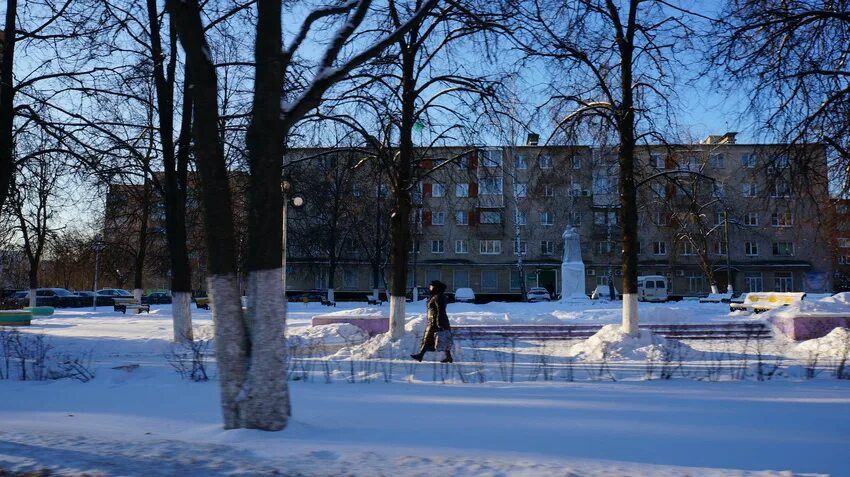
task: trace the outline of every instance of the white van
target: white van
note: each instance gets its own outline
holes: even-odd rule
[[[638,276],[638,301],[645,301],[666,302],[668,299],[668,290],[666,277],[658,275],[652,275],[648,276]]]

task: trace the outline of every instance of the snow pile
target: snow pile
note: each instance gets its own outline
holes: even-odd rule
[[[824,358],[846,359],[850,350],[850,329],[838,327],[825,336],[820,338],[805,341],[795,346],[794,352],[801,356],[816,356]]]
[[[339,323],[335,324],[321,325],[302,328],[290,331],[287,341],[290,347],[323,347],[346,346],[362,343],[369,338],[368,334],[360,328],[351,324],[345,323]]]
[[[846,315],[850,314],[850,292],[843,292],[818,300],[801,300],[790,305],[781,307],[771,311],[765,317],[771,316],[780,317],[806,316],[821,315]]]
[[[322,313],[321,316],[326,316],[330,317],[337,316],[354,317],[354,316],[367,318],[368,317],[386,317],[388,313],[380,308],[370,307],[363,307],[361,308],[346,309],[329,313]]]
[[[405,328],[406,332],[402,338],[394,341],[390,337],[390,333],[380,334],[360,344],[343,348],[330,357],[330,359],[349,360],[364,360],[376,358],[403,358],[418,351],[421,338],[428,321],[423,314],[406,322]]]
[[[694,350],[683,343],[673,340],[669,340],[642,329],[637,336],[633,337],[624,332],[619,325],[610,324],[604,326],[595,334],[586,340],[572,346],[567,350],[567,355],[590,361],[621,359],[646,360],[644,359],[659,360],[665,358],[665,352],[675,350],[680,354],[676,356],[695,354]]]
[[[486,311],[479,311],[475,312],[464,312],[448,313],[450,323],[457,326],[464,325],[500,325],[523,324],[559,324],[563,323],[551,313],[514,314]]]

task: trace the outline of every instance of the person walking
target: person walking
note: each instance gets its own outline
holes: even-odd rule
[[[450,338],[451,328],[446,311],[447,299],[445,293],[447,285],[438,280],[435,280],[429,283],[429,297],[426,304],[427,320],[427,326],[421,344],[419,352],[415,354],[410,354],[411,358],[421,362],[426,352],[431,351],[437,351],[437,332],[444,332],[448,339],[448,347],[444,348],[445,356],[441,361],[443,363],[453,363],[451,352]]]

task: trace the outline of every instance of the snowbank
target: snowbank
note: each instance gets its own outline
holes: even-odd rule
[[[360,344],[343,348],[328,358],[330,359],[345,360],[349,359],[358,360],[363,360],[375,358],[399,358],[416,352],[427,322],[423,314],[406,322],[405,328],[406,332],[401,339],[393,341],[388,333],[378,335]]]
[[[601,330],[586,340],[571,346],[566,355],[592,361],[617,359],[636,360],[658,360],[664,358],[665,350],[675,350],[679,353],[686,355],[695,354],[694,350],[683,343],[673,340],[669,340],[642,329],[637,336],[633,337],[622,331],[621,325],[604,325]]]
[[[795,346],[794,352],[801,356],[816,356],[823,358],[846,359],[850,350],[850,331],[846,328],[836,328],[827,335],[821,338],[813,339],[805,341]]]
[[[322,325],[298,329],[290,331],[287,337],[287,341],[290,347],[296,346],[301,347],[336,347],[362,343],[369,338],[368,334],[358,327],[347,323]]]
[[[367,307],[360,308],[347,309],[328,313],[322,313],[321,316],[347,316],[370,317],[384,317],[388,316],[388,311],[382,310],[381,308]]]
[[[838,315],[847,316],[850,312],[850,292],[842,292],[835,295],[817,300],[801,300],[790,305],[778,308],[762,315],[766,318],[773,316],[780,317]]]

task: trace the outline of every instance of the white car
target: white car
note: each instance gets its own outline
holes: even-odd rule
[[[591,299],[595,300],[598,299],[605,300],[609,300],[611,295],[611,290],[608,285],[598,285],[591,295]],[[614,296],[616,300],[622,298],[618,291],[614,286]]]
[[[528,290],[527,295],[527,302],[547,301],[551,301],[551,297],[549,292],[546,288],[540,287],[533,287]]]
[[[119,289],[101,289],[96,292],[97,296],[103,296],[115,298],[132,298],[133,294],[125,290]]]
[[[471,288],[458,288],[455,292],[455,302],[461,302],[474,303],[475,299],[475,294]]]

